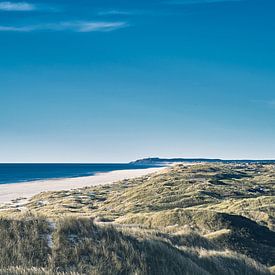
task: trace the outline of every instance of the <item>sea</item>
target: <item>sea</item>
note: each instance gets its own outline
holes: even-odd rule
[[[81,177],[92,176],[98,173],[109,172],[119,170],[123,170],[142,169],[156,167],[155,165],[142,165],[119,163],[101,164],[103,163],[81,164],[40,164],[0,164],[0,184],[8,184],[34,181],[54,179],[71,178]]]

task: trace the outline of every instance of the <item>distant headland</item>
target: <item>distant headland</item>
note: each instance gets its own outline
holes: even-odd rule
[[[152,157],[154,158],[149,158],[139,159],[130,163],[130,164],[143,165],[161,165],[174,163],[183,162],[195,163],[202,162],[215,163],[213,162],[232,163],[260,163],[264,164],[275,163],[275,159],[273,160],[259,160],[241,159],[233,160],[235,159],[229,160],[222,159],[212,158],[214,159],[208,158],[166,158]]]

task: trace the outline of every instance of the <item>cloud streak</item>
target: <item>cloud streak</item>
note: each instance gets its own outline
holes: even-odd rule
[[[132,11],[120,10],[107,10],[103,11],[99,11],[98,14],[99,15],[105,16],[106,15],[131,15],[135,12]]]
[[[127,27],[129,25],[125,22],[96,22],[83,21],[79,22],[64,22],[48,24],[31,25],[25,26],[0,26],[0,32],[23,32],[44,31],[69,31],[86,33],[89,32],[107,32],[116,30]]]
[[[7,2],[0,2],[0,11],[31,11],[36,10],[36,6],[32,4],[25,2],[11,2],[5,1]]]

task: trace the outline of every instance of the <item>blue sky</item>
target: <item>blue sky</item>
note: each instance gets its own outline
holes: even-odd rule
[[[44,0],[23,2],[9,1],[0,1],[0,162],[122,162],[148,156],[175,157],[202,157],[275,159],[275,0],[153,0],[149,1],[109,0],[87,1]]]

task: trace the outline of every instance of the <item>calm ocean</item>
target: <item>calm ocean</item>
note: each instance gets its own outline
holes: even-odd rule
[[[69,178],[89,176],[95,175],[96,173],[103,172],[109,172],[117,170],[141,169],[148,168],[156,166],[151,165],[145,165],[123,164],[0,164],[0,184],[5,184],[41,180],[52,179]]]

